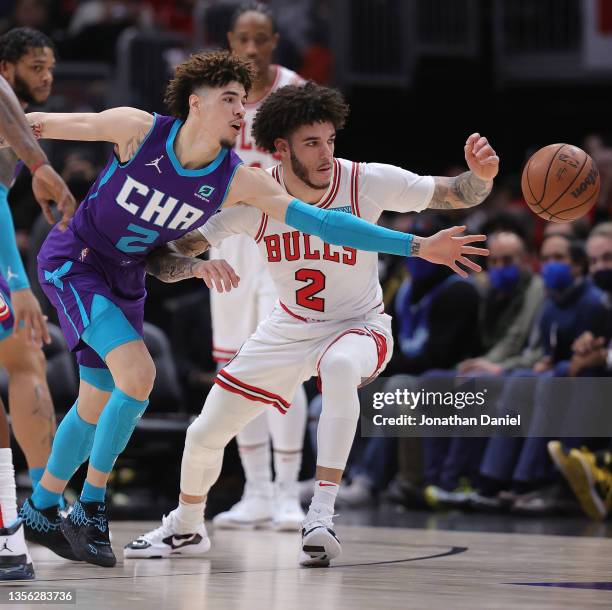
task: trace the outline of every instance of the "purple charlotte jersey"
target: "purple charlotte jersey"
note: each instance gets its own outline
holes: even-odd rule
[[[80,339],[96,313],[96,306],[91,307],[96,295],[107,299],[119,307],[138,334],[142,335],[145,292],[145,259],[149,252],[203,225],[222,205],[236,170],[243,161],[230,149],[222,148],[215,160],[205,167],[195,170],[183,168],[175,155],[173,142],[183,122],[172,117],[155,115],[152,127],[131,160],[121,164],[113,153],[64,233],[55,226],[45,241],[38,256],[39,278],[44,291],[57,309],[63,331],[71,349],[91,352]],[[79,362],[87,366],[105,366],[94,354],[84,354],[79,352]]]

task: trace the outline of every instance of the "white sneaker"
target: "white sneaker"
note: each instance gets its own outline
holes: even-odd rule
[[[296,483],[277,483],[275,487],[275,501],[273,519],[273,526],[276,531],[299,531],[302,523],[305,518],[305,514],[299,502],[298,487]]]
[[[220,513],[213,518],[213,524],[216,528],[225,529],[265,529],[271,527],[273,520],[273,511],[272,507],[273,491],[272,483],[259,484],[255,485],[246,482],[244,492],[241,500],[237,503],[228,511]]]
[[[162,526],[140,536],[124,547],[124,558],[160,558],[172,556],[197,556],[202,555],[209,551],[211,544],[204,522],[192,533],[177,533],[177,529],[174,523],[174,510],[169,515],[162,517]]]
[[[341,552],[341,546],[339,540],[332,528],[334,515],[324,515],[322,510],[311,506],[302,528],[302,547],[299,560],[300,565],[306,567],[328,567],[331,559],[338,557]]]
[[[27,580],[36,578],[31,558],[28,552],[24,537],[23,525],[22,520],[18,519],[10,527],[4,528],[0,528],[0,580]]]

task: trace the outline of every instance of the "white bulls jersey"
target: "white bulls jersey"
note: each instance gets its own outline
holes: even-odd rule
[[[228,293],[219,294],[215,291],[211,291],[211,312],[213,327],[213,359],[222,363],[230,359],[240,346],[254,331],[259,321],[269,314],[276,299],[275,290],[268,272],[257,252],[256,245],[250,237],[245,235],[235,235],[210,251],[210,259],[225,259],[236,271],[241,278],[240,286]],[[235,150],[246,165],[267,168],[274,166],[278,161],[276,156],[257,148],[251,133],[253,122],[258,109],[267,96],[281,87],[304,82],[295,72],[281,66],[275,65],[276,75],[272,85],[262,98],[244,106],[246,111],[241,131],[236,143]]]
[[[252,206],[238,205],[222,211],[211,218],[199,231],[214,246],[230,235],[238,233],[248,234],[254,239],[272,277],[283,309],[299,320],[344,320],[359,317],[382,306],[382,292],[378,277],[377,253],[330,245],[316,237],[302,233],[285,224],[271,218]],[[355,215],[375,224],[384,210],[400,212],[420,212],[428,206],[434,191],[434,179],[430,176],[421,176],[394,166],[374,163],[357,163],[341,159],[334,159],[334,170],[328,190],[317,205],[322,208]],[[284,187],[282,165],[268,170]]]

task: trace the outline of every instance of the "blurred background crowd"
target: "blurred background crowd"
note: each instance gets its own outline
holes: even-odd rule
[[[347,128],[338,136],[336,156],[357,160],[392,163],[422,174],[455,175],[464,171],[463,152],[464,139],[475,130],[487,136],[501,158],[501,171],[488,201],[471,211],[383,217],[386,225],[426,236],[452,224],[465,224],[471,233],[486,233],[491,252],[485,273],[464,280],[419,259],[379,258],[386,310],[394,316],[396,349],[384,376],[390,389],[417,377],[468,375],[540,378],[612,375],[608,346],[612,335],[612,153],[609,103],[612,83],[612,6],[601,0],[270,0],[282,36],[275,61],[318,83],[341,87],[352,109]],[[4,0],[0,6],[0,33],[23,25],[41,30],[53,39],[58,59],[53,93],[45,107],[48,111],[99,111],[110,106],[129,105],[163,113],[163,91],[174,66],[192,51],[226,46],[225,36],[236,2],[219,0]],[[612,504],[612,482],[607,471],[609,439],[492,438],[488,439],[364,439],[358,433],[340,499],[346,505],[364,505],[385,499],[407,508],[434,509],[452,507],[531,514],[580,513],[579,503],[560,474],[572,446],[595,465],[603,499]],[[185,430],[191,416],[199,412],[214,377],[208,289],[199,281],[165,285],[148,277],[146,340],[156,360],[158,375],[150,406],[114,475],[112,507],[116,515],[149,510],[154,518],[175,493]],[[520,194],[520,173],[525,159],[540,146],[566,141],[584,148],[598,164],[603,188],[590,216],[569,224],[546,223],[530,213]],[[105,162],[110,148],[100,143],[79,144],[54,141],[43,145],[77,199],[82,199]],[[21,251],[36,289],[36,254],[48,230],[31,193],[30,177],[23,171],[9,194]],[[60,415],[71,406],[77,387],[77,373],[57,331],[48,352],[50,387]],[[226,507],[240,495],[241,473],[235,449],[228,451],[221,484],[215,491],[218,509]],[[320,401],[314,380],[306,386],[311,405],[301,478],[308,481],[314,470],[314,438]],[[53,323],[54,312],[39,290],[40,300]],[[607,510],[590,516],[603,519]]]

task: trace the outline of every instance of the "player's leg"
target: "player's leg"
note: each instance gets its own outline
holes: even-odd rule
[[[14,435],[26,458],[32,482],[32,486],[34,490],[44,471],[51,449],[51,445],[55,432],[55,414],[46,378],[46,364],[43,352],[39,347],[30,345],[23,337],[13,336],[0,342],[0,365],[7,371],[9,380],[9,407]]]
[[[233,505],[230,510],[217,514],[212,521],[215,527],[226,529],[248,529],[267,528],[271,526],[273,515],[273,490],[271,464],[270,437],[266,413],[262,413],[247,424],[236,436],[239,453],[245,477],[245,484],[243,494],[239,502]]]
[[[358,388],[363,380],[370,377],[380,366],[380,351],[371,334],[357,334],[352,332],[342,335],[327,348],[319,362],[319,373],[322,386],[322,410],[318,426],[317,439],[318,451],[314,494],[307,514],[303,524],[301,566],[329,566],[329,561],[340,554],[340,544],[333,528],[334,507],[339,486],[354,438],[360,411]]]
[[[301,465],[304,439],[307,417],[307,398],[304,388],[300,385],[286,414],[282,415],[275,409],[269,409],[266,414],[274,451],[275,487],[274,516],[274,528],[279,531],[298,531],[305,516],[300,504],[299,497],[298,479]]]
[[[290,407],[286,413],[282,414],[276,409],[268,409],[266,413],[267,424],[274,452],[274,468],[275,474],[273,512],[273,525],[276,530],[295,531],[299,530],[304,514],[299,501],[298,478],[301,464],[307,413],[307,401],[304,389],[300,386],[296,392]],[[273,281],[268,271],[265,267],[260,270],[257,283],[257,295],[256,300],[258,321],[262,321],[270,315],[276,305],[278,296]]]
[[[207,396],[201,415],[188,427],[182,461],[179,506],[163,519],[160,527],[139,537],[124,548],[124,558],[149,558],[175,556],[199,555],[209,551],[210,543],[204,524],[204,513],[207,494],[220,475],[225,447],[236,434],[256,417],[261,416],[267,405],[248,399],[224,389],[215,384]]]
[[[53,443],[52,451],[44,473],[31,498],[27,499],[19,513],[24,521],[27,539],[46,546],[62,557],[74,560],[78,559],[68,542],[61,531],[61,518],[59,512],[59,503],[63,492],[68,482],[81,464],[88,460],[93,445],[96,426],[99,416],[108,400],[114,385],[109,369],[99,368],[101,362],[95,353],[88,349],[78,353],[78,359],[94,366],[81,365],[79,369],[80,375],[79,398],[66,414],[58,427]]]
[[[33,579],[35,575],[33,565],[25,542],[22,521],[17,518],[16,491],[15,479],[10,442],[9,428],[4,405],[0,399],[0,580],[16,580]]]
[[[106,514],[105,499],[107,482],[116,459],[125,448],[139,419],[145,411],[155,378],[155,369],[153,361],[142,339],[129,341],[107,349],[108,343],[102,331],[105,325],[99,325],[100,335],[86,334],[85,338],[93,349],[105,360],[114,381],[114,387],[98,419],[93,440],[86,479],[79,499],[75,504],[72,511],[62,523],[62,531],[77,556],[82,560],[105,567],[115,566],[116,560],[110,544]],[[118,307],[113,314],[115,323],[106,325],[108,331],[128,322]],[[115,336],[123,336],[119,331]]]

